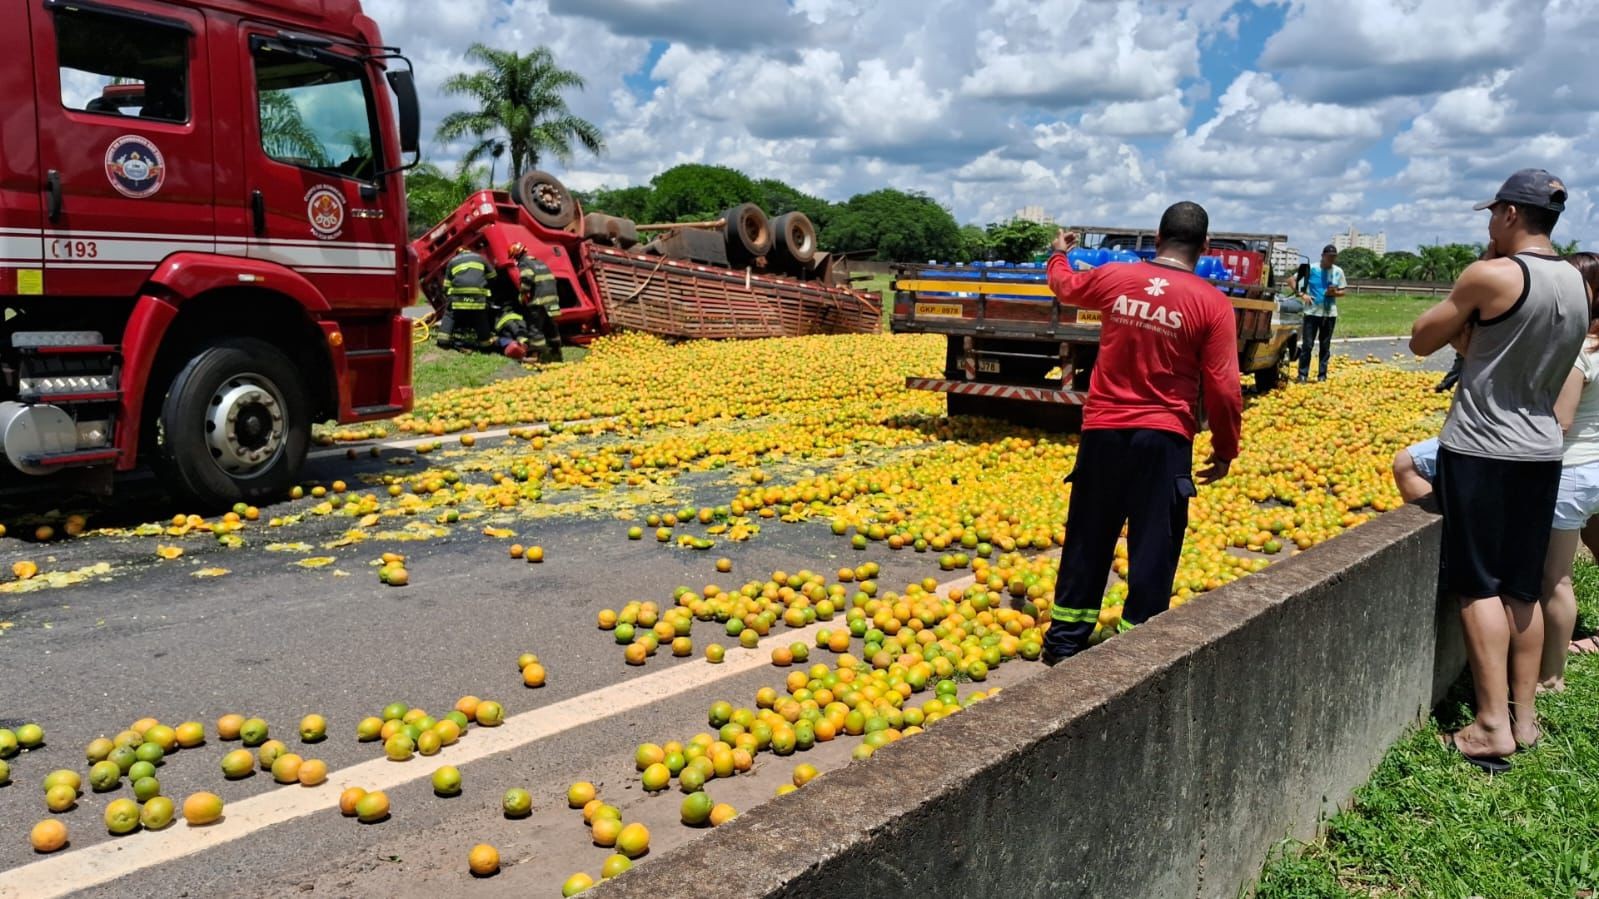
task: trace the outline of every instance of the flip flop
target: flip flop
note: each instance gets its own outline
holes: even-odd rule
[[[1589,636],[1571,642],[1568,650],[1571,655],[1580,655],[1599,654],[1599,636]]]
[[[1454,733],[1439,734],[1440,741],[1444,747],[1456,753],[1462,758],[1474,766],[1491,775],[1505,773],[1511,770],[1512,765],[1506,758],[1495,756],[1473,756],[1465,754],[1456,744]]]

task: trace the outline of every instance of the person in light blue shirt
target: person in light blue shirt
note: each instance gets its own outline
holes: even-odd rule
[[[1301,298],[1305,304],[1299,354],[1299,368],[1298,381],[1302,383],[1308,380],[1310,365],[1310,354],[1313,347],[1319,348],[1319,381],[1326,381],[1330,356],[1331,340],[1337,317],[1337,299],[1347,292],[1347,283],[1343,270],[1335,264],[1337,249],[1332,245],[1327,245],[1322,252],[1320,266],[1310,266],[1308,274],[1298,285]]]

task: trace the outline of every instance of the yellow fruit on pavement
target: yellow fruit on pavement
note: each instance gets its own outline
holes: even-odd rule
[[[592,877],[585,873],[579,872],[570,876],[562,885],[562,894],[563,898],[574,896],[587,890],[595,884]]]
[[[356,804],[368,793],[365,789],[358,787],[350,787],[341,792],[339,800],[339,807],[342,815],[346,817],[354,817],[357,813]]]
[[[45,819],[36,823],[30,832],[30,844],[35,851],[41,853],[49,853],[57,851],[64,847],[68,842],[68,830],[64,823],[54,819]]]
[[[321,760],[311,759],[303,762],[299,767],[298,778],[301,784],[308,787],[320,785],[326,781],[328,774],[327,764]]]
[[[500,857],[496,848],[488,844],[478,844],[469,851],[468,864],[470,872],[475,876],[484,877],[490,876],[498,872],[500,868]]]
[[[606,859],[601,868],[602,879],[611,879],[632,868],[632,862],[625,855],[613,854]]]
[[[571,809],[581,809],[590,801],[597,797],[597,791],[593,784],[587,781],[574,783],[568,788],[567,797]]]
[[[241,738],[242,727],[245,721],[243,715],[233,714],[227,714],[219,718],[216,726],[219,740],[228,741],[235,740]]]
[[[641,823],[632,823],[623,827],[616,840],[616,846],[620,853],[632,859],[636,859],[648,852],[650,836],[649,830]]]
[[[377,823],[388,817],[390,812],[390,806],[388,798],[381,790],[367,793],[358,799],[354,804],[356,815],[360,823]]]
[[[221,818],[223,811],[223,800],[215,794],[203,791],[191,795],[185,799],[183,806],[183,814],[186,821],[190,826],[204,826],[215,822]]]

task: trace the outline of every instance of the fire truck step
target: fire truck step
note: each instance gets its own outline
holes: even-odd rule
[[[113,461],[119,457],[119,451],[115,449],[97,449],[95,450],[73,451],[39,455],[27,457],[24,461],[29,466],[45,468],[60,468],[90,465]]]

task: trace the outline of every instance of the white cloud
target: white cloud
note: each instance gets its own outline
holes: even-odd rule
[[[517,50],[543,43],[589,83],[567,97],[574,112],[600,125],[608,142],[604,156],[545,163],[577,189],[640,183],[673,164],[691,161],[728,165],[836,200],[884,186],[927,192],[968,222],[1002,221],[1027,204],[1076,222],[1151,224],[1171,201],[1191,198],[1207,205],[1217,229],[1283,231],[1300,246],[1318,246],[1347,225],[1388,231],[1392,247],[1448,238],[1477,239],[1483,223],[1468,209],[1516,167],[1543,164],[1574,189],[1563,237],[1599,241],[1599,209],[1586,199],[1599,167],[1599,7],[1590,0],[961,0],[454,0],[364,0],[367,10],[416,61],[428,135],[460,101],[439,90],[474,40]],[[1255,37],[1264,6],[1285,11],[1283,26],[1261,44]],[[429,156],[448,165],[464,148],[428,143]],[[1227,79],[1212,83],[1203,76],[1214,53]]]
[[[1127,101],[1111,103],[1098,110],[1084,114],[1081,120],[1082,127],[1090,131],[1122,137],[1138,137],[1173,134],[1183,128],[1189,120],[1190,110],[1184,105],[1181,92],[1174,90],[1158,98],[1146,101]]]

